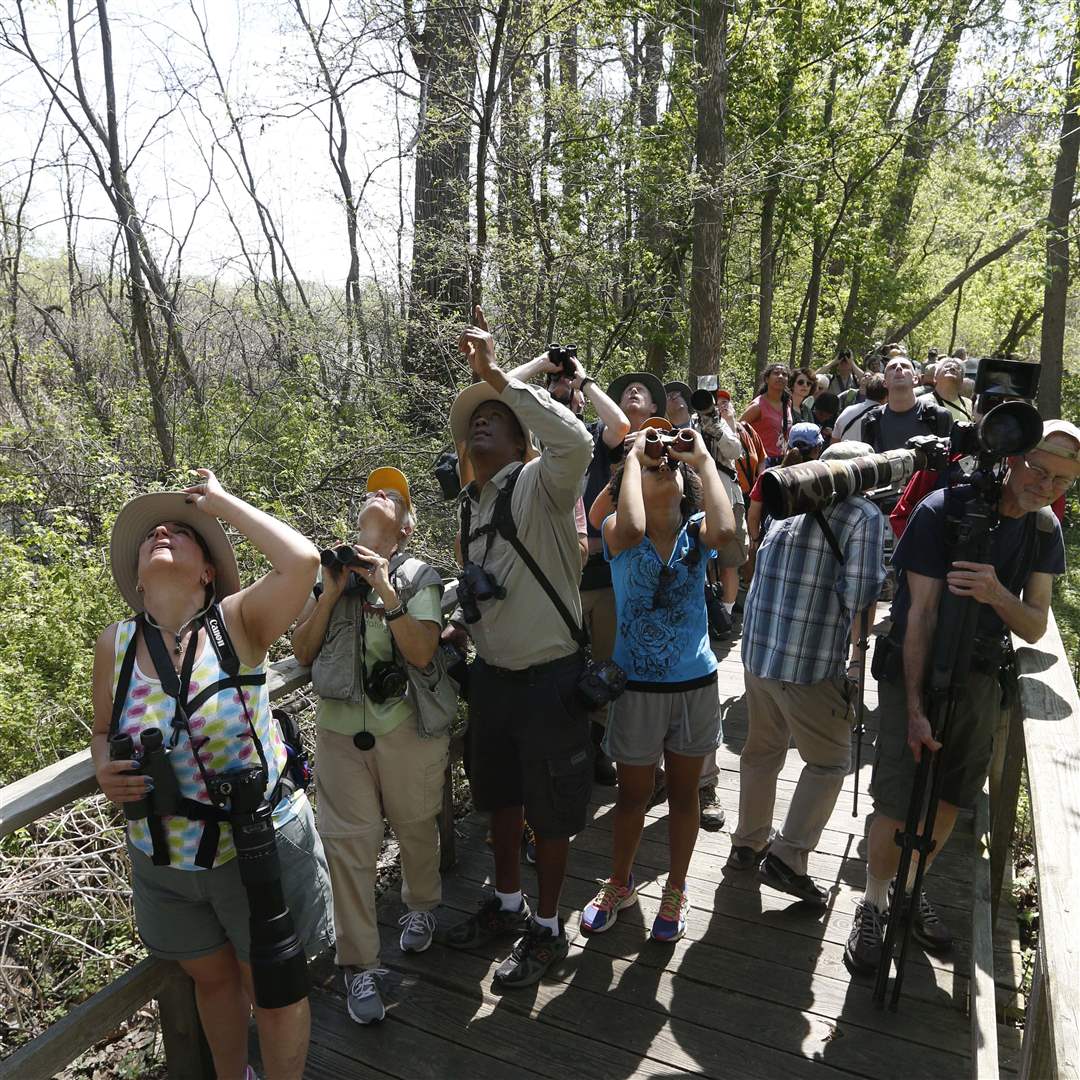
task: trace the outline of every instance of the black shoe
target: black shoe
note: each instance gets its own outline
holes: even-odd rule
[[[497,968],[494,976],[500,985],[507,988],[527,987],[536,983],[544,976],[550,967],[564,959],[568,955],[569,943],[561,919],[559,935],[553,934],[550,929],[531,920],[528,929],[515,945],[511,953]]]
[[[887,913],[878,911],[873,904],[863,898],[857,902],[855,916],[844,954],[845,963],[852,972],[858,974],[874,974],[878,969],[882,956],[887,918]]]
[[[953,947],[953,934],[930,903],[924,890],[920,890],[919,900],[912,926],[912,936],[924,949],[932,953],[948,953]],[[896,881],[890,885],[889,894],[891,904]]]
[[[747,845],[738,845],[732,846],[725,866],[736,871],[745,871],[756,870],[768,852],[769,844],[762,849],[756,850]]]
[[[615,766],[611,759],[604,753],[601,746],[604,733],[604,727],[595,721],[590,724],[590,732],[594,748],[594,782],[602,786],[617,786],[617,774]]]
[[[531,910],[523,897],[521,908],[517,912],[504,911],[497,896],[493,896],[481,903],[478,912],[451,928],[447,933],[443,942],[451,947],[464,949],[480,947],[503,936],[520,934],[527,929],[531,922]]]
[[[715,785],[699,788],[700,828],[709,831],[718,831],[722,829],[726,820],[725,812],[717,798]]]
[[[779,891],[795,896],[800,900],[824,906],[827,898],[825,893],[817,887],[808,875],[798,875],[779,858],[770,853],[765,856],[758,869],[758,877],[761,882]]]

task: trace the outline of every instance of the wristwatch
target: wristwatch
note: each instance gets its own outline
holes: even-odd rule
[[[400,603],[394,608],[385,612],[384,617],[387,623],[391,622],[403,616],[406,612],[406,608],[404,603]]]
[[[580,390],[584,393],[586,385],[589,383],[594,383],[597,381],[591,377],[586,375],[586,376],[582,378],[580,385]]]

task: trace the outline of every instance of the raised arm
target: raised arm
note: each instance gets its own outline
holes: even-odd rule
[[[270,562],[272,569],[255,583],[225,599],[222,605],[240,660],[249,665],[261,664],[270,645],[286,632],[302,609],[309,595],[319,567],[319,553],[312,543],[291,527],[224,490],[211,471],[199,468],[200,483],[186,489],[190,500],[199,510],[225,522],[250,541]]]
[[[685,452],[672,450],[672,456],[691,465],[696,471],[701,482],[705,515],[705,522],[700,534],[701,544],[711,548],[720,548],[735,537],[735,522],[732,507],[712,457],[705,445],[700,433],[694,431],[694,448]]]
[[[641,473],[645,441],[645,432],[639,432],[625,459],[618,501],[614,513],[603,522],[604,537],[609,553],[613,555],[637,546],[645,536],[646,520],[641,485]]]

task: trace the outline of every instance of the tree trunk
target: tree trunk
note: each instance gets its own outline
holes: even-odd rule
[[[1038,400],[1043,417],[1060,417],[1066,309],[1070,271],[1068,226],[1074,195],[1080,138],[1080,21],[1078,21],[1070,63],[1059,146],[1049,207],[1046,253],[1046,271],[1040,349],[1042,367]]]
[[[445,377],[451,360],[450,341],[454,327],[471,318],[469,280],[469,162],[476,74],[479,3],[475,0],[464,6],[430,3],[426,9],[423,30],[417,30],[410,3],[406,8],[409,39],[420,80],[420,100],[414,186],[414,229],[408,331],[403,366],[407,374]],[[433,425],[442,418],[429,417]]]
[[[724,254],[725,227],[726,107],[729,72],[726,50],[729,12],[727,0],[699,0],[696,6],[698,19],[698,57],[702,72],[697,90],[696,156],[697,174],[695,180],[692,214],[693,225],[690,300],[691,333],[689,375],[692,383],[697,376],[718,372],[724,337],[724,315],[721,296],[721,277]]]

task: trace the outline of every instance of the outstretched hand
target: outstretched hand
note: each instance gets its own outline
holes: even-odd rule
[[[199,468],[193,471],[201,478],[199,483],[185,488],[186,502],[194,505],[197,509],[214,517],[220,516],[222,500],[225,494],[224,489],[212,471],[204,468]]]
[[[459,351],[467,357],[470,368],[475,376],[485,380],[491,371],[497,370],[494,342],[481,306],[477,305],[473,313],[473,324],[465,328],[459,338],[458,345]]]

